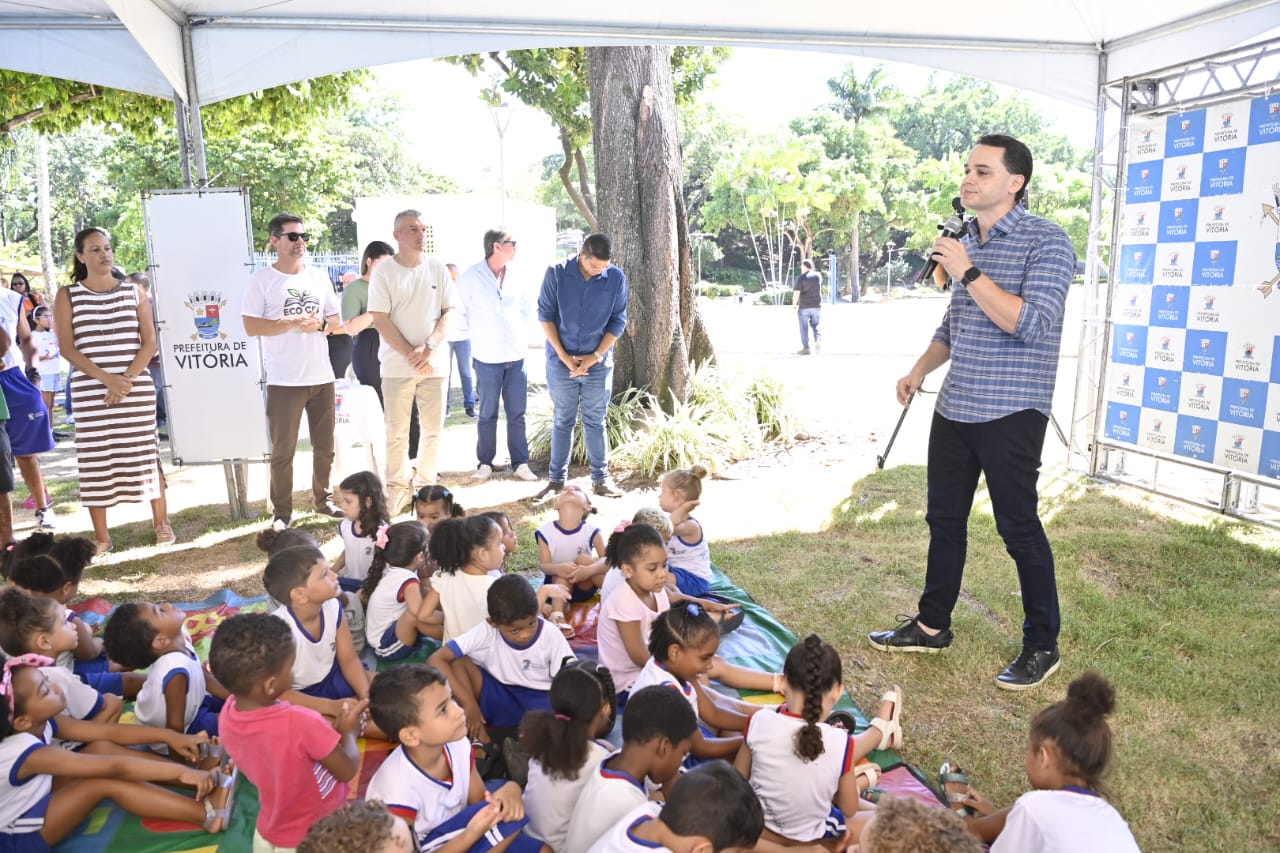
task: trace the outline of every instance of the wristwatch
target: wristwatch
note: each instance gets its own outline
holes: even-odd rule
[[[425,343],[429,351],[433,351],[437,349],[437,345],[429,340],[425,341]]]
[[[598,362],[603,362],[607,354],[607,350],[603,355],[598,350],[594,354],[596,355]]]
[[[977,280],[982,274],[981,270],[975,266],[971,266],[963,275],[959,280],[960,284],[965,287]]]

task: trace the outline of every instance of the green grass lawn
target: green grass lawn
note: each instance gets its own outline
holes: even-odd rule
[[[1198,523],[1170,520],[1124,503],[1108,491],[1071,482],[1046,484],[1056,496],[1041,503],[1056,558],[1062,613],[1062,667],[1043,688],[1022,695],[999,691],[992,679],[1018,651],[1022,613],[1016,573],[981,499],[971,520],[966,583],[954,616],[955,644],[941,655],[884,654],[869,648],[866,632],[895,625],[896,614],[913,614],[923,581],[928,532],[924,518],[925,470],[902,466],[860,480],[822,533],[789,533],[713,544],[716,564],[798,634],[817,632],[841,650],[847,686],[862,709],[872,708],[880,690],[892,682],[904,685],[905,759],[933,774],[943,760],[954,759],[969,771],[974,785],[1005,806],[1026,789],[1023,761],[1028,723],[1039,708],[1062,697],[1071,678],[1092,667],[1105,674],[1118,690],[1118,709],[1111,719],[1116,754],[1106,788],[1145,850],[1277,849],[1280,845],[1280,669],[1277,665],[1275,617],[1280,608],[1280,561],[1268,530],[1217,518]]]

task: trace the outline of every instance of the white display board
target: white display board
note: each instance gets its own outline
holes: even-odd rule
[[[240,310],[252,267],[252,237],[247,189],[219,189],[156,191],[143,195],[143,205],[171,441],[173,457],[183,464],[218,463],[234,460],[261,461],[270,453],[262,384],[263,375],[259,344],[245,333]]]

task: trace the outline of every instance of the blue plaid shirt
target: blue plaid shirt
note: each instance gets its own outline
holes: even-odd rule
[[[1059,357],[1066,295],[1074,273],[1076,255],[1066,232],[1058,225],[1030,214],[1019,204],[991,228],[986,243],[980,243],[977,220],[971,220],[961,238],[974,265],[1006,291],[1021,297],[1024,302],[1013,334],[1005,333],[985,314],[963,286],[953,284],[950,304],[933,339],[950,348],[950,366],[938,396],[936,412],[953,421],[975,423],[992,421],[1031,408],[1049,416]]]

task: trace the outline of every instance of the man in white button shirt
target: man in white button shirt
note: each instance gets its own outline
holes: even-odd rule
[[[538,479],[528,465],[529,452],[526,434],[527,376],[524,360],[532,314],[532,290],[508,279],[508,266],[517,252],[517,241],[505,229],[491,229],[484,234],[485,259],[463,272],[457,283],[470,321],[471,350],[476,378],[479,407],[476,480],[484,480],[491,476],[496,452],[499,399],[503,402],[507,424],[507,445],[511,468],[518,479],[529,481]]]
[[[450,353],[446,343],[450,312],[462,305],[446,265],[425,253],[428,228],[417,210],[405,210],[395,217],[393,235],[398,247],[397,253],[374,270],[369,287],[368,310],[381,339],[379,352],[387,433],[387,477],[388,509],[393,516],[402,512],[414,488],[437,483],[437,453],[445,415],[444,405]],[[407,449],[411,410],[416,399],[421,429],[416,472],[411,478]]]

